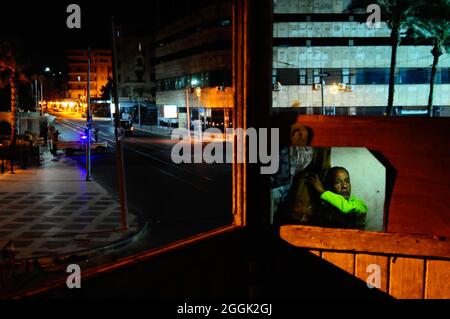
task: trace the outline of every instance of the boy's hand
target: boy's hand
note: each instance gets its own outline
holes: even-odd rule
[[[325,190],[322,183],[317,175],[318,174],[313,174],[309,173],[304,177],[306,177],[306,181],[312,185],[317,192],[321,195],[325,192]]]

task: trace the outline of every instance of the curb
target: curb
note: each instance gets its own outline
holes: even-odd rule
[[[159,136],[170,137],[172,133],[173,132],[163,132],[165,133],[152,131],[151,130],[145,129],[139,127],[135,127],[134,126],[135,130],[137,130],[148,133],[154,135]]]
[[[58,271],[58,266],[62,266],[65,262],[70,261],[77,262],[84,261],[90,257],[96,255],[103,253],[110,253],[116,250],[118,250],[137,242],[149,231],[149,225],[146,221],[139,229],[137,232],[129,234],[126,238],[117,240],[106,245],[94,247],[86,249],[75,250],[71,252],[49,255],[32,256],[14,259],[12,261],[17,264],[21,265],[17,272],[32,273],[33,271],[40,270],[47,272],[52,272],[51,268],[55,268],[54,271]],[[30,265],[39,269],[29,270]]]
[[[56,267],[61,264],[68,260],[75,260],[86,259],[93,255],[104,253],[108,252],[109,253],[115,250],[118,250],[134,243],[138,241],[146,234],[149,229],[149,225],[146,221],[143,226],[134,234],[130,234],[127,238],[118,240],[104,246],[100,246],[87,249],[74,251],[69,253],[44,256],[28,257],[29,258],[18,259],[18,261],[29,261],[38,262],[40,267],[45,270],[49,268]]]

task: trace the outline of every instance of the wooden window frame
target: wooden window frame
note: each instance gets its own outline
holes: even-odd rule
[[[247,204],[247,163],[239,163],[235,160],[233,166],[233,187],[232,198],[233,202],[232,207],[233,220],[232,224],[209,231],[181,240],[175,242],[162,247],[149,250],[139,254],[119,259],[113,262],[89,269],[83,271],[83,278],[84,280],[112,271],[144,261],[148,259],[210,239],[225,234],[242,229],[247,226],[246,210]],[[255,7],[260,4],[253,1],[241,0],[233,0],[233,24],[232,71],[234,94],[235,110],[233,113],[233,127],[248,128],[247,109],[248,101],[249,97],[247,87],[249,80],[249,53],[248,46],[249,24],[249,14],[251,6]],[[59,287],[66,285],[66,275],[62,277],[46,283],[37,289],[31,290],[27,290],[21,293],[15,294],[10,297],[19,298],[34,296]],[[237,148],[235,142],[233,158],[237,158]],[[246,142],[244,140],[243,151],[245,152],[247,148]],[[267,90],[270,95],[272,90]],[[262,0],[268,2],[273,0]]]

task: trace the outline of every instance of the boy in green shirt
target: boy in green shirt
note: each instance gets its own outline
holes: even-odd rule
[[[351,195],[351,185],[349,173],[344,167],[334,167],[329,169],[326,175],[324,185],[320,180],[317,175],[308,175],[306,178],[312,185],[319,195],[321,200],[325,202],[325,210],[321,214],[327,226],[345,228],[357,228],[364,229],[365,225],[365,219],[368,209],[364,201]]]

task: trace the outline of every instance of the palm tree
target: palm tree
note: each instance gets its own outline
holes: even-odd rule
[[[11,98],[10,97],[11,117],[11,126],[10,145],[14,147],[15,145],[18,125],[17,122],[17,74],[18,76],[17,68],[17,64],[12,51],[11,45],[7,43],[2,43],[4,44],[0,44],[0,74],[2,78],[2,82],[3,86],[9,85]]]
[[[392,49],[391,54],[391,60],[389,82],[389,88],[388,101],[386,113],[387,117],[391,115],[393,106],[395,89],[395,73],[397,58],[397,51],[401,41],[401,31],[407,28],[409,22],[408,18],[414,15],[420,7],[427,4],[427,1],[421,0],[353,0],[347,9],[347,11],[358,13],[361,13],[361,9],[365,13],[367,7],[371,4],[376,4],[380,7],[382,15],[386,21],[391,31],[391,45]]]
[[[427,109],[429,117],[433,117],[433,103],[434,87],[439,59],[445,52],[450,53],[450,0],[440,0],[437,2],[429,3],[413,16],[409,18],[409,24],[413,37],[421,39],[425,39],[430,41],[434,44],[431,52],[433,56],[433,61],[430,80],[430,90]]]

